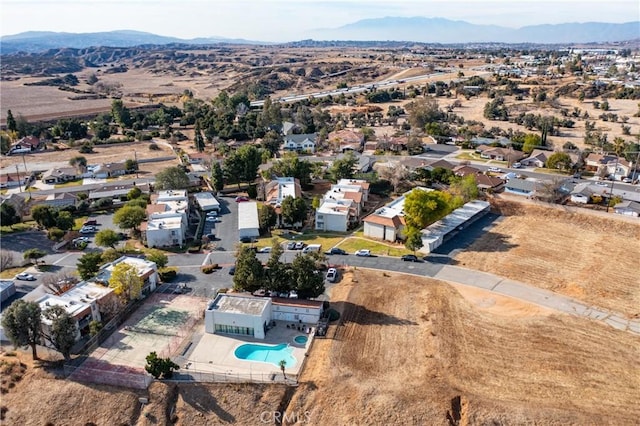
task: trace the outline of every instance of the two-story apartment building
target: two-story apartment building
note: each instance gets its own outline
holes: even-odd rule
[[[302,194],[301,186],[299,180],[292,177],[280,177],[271,181],[265,185],[264,192],[265,204],[269,205],[275,209],[277,216],[276,226],[278,227],[283,226],[281,207],[282,201],[287,197],[300,198]],[[300,222],[292,225],[295,227],[301,227],[302,223]]]
[[[187,190],[168,190],[166,191],[161,191],[151,198],[154,204],[147,206],[147,221],[141,225],[142,239],[146,246],[151,247],[160,247],[183,246],[186,241],[186,235],[188,224],[188,216],[189,206]]]
[[[352,226],[357,224],[362,213],[364,204],[368,200],[369,194],[369,183],[363,180],[347,179],[342,179],[335,184],[324,195],[320,207],[316,210],[315,225],[316,230],[345,232]]]

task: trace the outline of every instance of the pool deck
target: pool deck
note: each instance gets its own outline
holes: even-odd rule
[[[285,327],[291,322],[276,321],[276,326],[267,331],[265,339],[257,339],[252,337],[239,335],[214,334],[206,333],[202,324],[194,334],[191,346],[184,355],[176,357],[175,361],[180,365],[180,373],[197,372],[249,376],[267,376],[273,374],[282,374],[279,367],[270,363],[238,359],[234,353],[237,347],[247,343],[269,345],[289,344],[293,350],[292,354],[296,359],[296,365],[285,369],[287,375],[299,375],[304,359],[313,339],[313,333]],[[295,336],[305,335],[309,340],[304,344],[299,344],[294,341]],[[311,325],[301,324],[309,329]]]

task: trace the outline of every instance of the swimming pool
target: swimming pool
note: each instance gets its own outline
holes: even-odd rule
[[[306,344],[308,340],[308,337],[303,335],[299,335],[294,338],[295,343],[300,344]]]
[[[272,346],[256,344],[244,344],[238,347],[234,352],[234,354],[238,359],[270,363],[278,367],[281,360],[285,360],[287,369],[295,366],[297,362],[296,358],[293,355],[293,349],[286,344],[283,344]]]

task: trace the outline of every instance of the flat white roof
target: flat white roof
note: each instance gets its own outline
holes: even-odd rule
[[[421,187],[417,187],[407,192],[400,197],[392,201],[386,205],[375,211],[373,214],[383,217],[392,218],[396,216],[404,216],[404,205],[406,196],[415,190],[433,191],[433,189]]]
[[[242,202],[238,204],[238,229],[259,229],[258,211],[256,202]]]
[[[196,201],[200,207],[203,211],[207,211],[220,208],[220,204],[216,198],[215,198],[211,192],[202,192],[193,194]]]
[[[278,201],[282,201],[285,197],[290,196],[296,198],[295,183],[295,179],[292,177],[283,177],[277,178],[278,186]]]
[[[170,217],[163,217],[152,219],[147,222],[147,232],[152,231],[163,229],[181,229],[182,221],[181,217],[175,216]]]
[[[271,299],[245,296],[239,296],[223,294],[219,294],[208,306],[207,310],[227,313],[240,314],[255,316],[261,316],[265,310],[271,303]]]
[[[74,316],[86,309],[90,309],[90,305],[88,303],[84,303],[77,300],[66,298],[59,296],[47,294],[36,300],[42,311],[43,311],[50,307],[55,306],[62,306],[69,315]],[[42,322],[51,323],[43,317]]]
[[[112,288],[101,285],[91,282],[84,281],[79,283],[69,290],[60,296],[63,298],[83,302],[89,303],[97,299],[100,299],[109,293],[114,292]]]
[[[163,191],[158,191],[158,195],[157,202],[163,201],[180,200],[186,200],[188,199],[186,190],[161,190]]]
[[[123,256],[111,263],[102,266],[95,279],[102,282],[108,282],[110,278],[112,270],[116,264],[123,262],[128,264],[134,267],[138,270],[138,275],[143,276],[152,271],[156,269],[156,263],[135,257]]]
[[[317,209],[317,213],[339,215],[348,215],[350,206],[351,207],[354,201],[350,200],[330,200],[324,199],[322,205]]]

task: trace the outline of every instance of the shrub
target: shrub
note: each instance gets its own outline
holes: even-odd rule
[[[156,151],[160,150],[160,148],[156,143],[152,143],[150,144],[149,145],[149,150]]]
[[[162,282],[169,282],[173,280],[177,275],[177,268],[173,267],[166,267],[158,270],[159,277]]]
[[[218,290],[217,293],[226,293],[230,290],[227,288],[222,288]]]
[[[219,265],[217,264],[211,264],[209,265],[204,265],[201,267],[201,271],[206,274],[209,274],[215,271],[215,270],[219,269]]]

